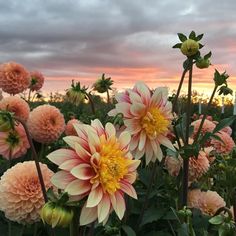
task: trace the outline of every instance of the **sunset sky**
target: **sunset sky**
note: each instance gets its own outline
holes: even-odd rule
[[[208,93],[211,86],[212,76],[216,67],[222,73],[225,69],[230,76],[229,83],[232,89],[236,90],[236,4],[235,0],[217,0],[213,1],[207,0],[190,1],[165,0],[161,1],[153,0],[52,0],[45,1],[40,0],[8,1],[0,0],[0,62],[15,61],[22,64],[29,70],[40,70],[46,78],[44,91],[64,91],[70,84],[72,79],[79,80],[84,85],[91,85],[104,72],[115,81],[114,87],[121,89],[132,86],[135,81],[143,80],[152,88],[159,86],[168,86],[171,90],[176,89],[181,74],[183,57],[178,49],[172,49],[173,45],[178,42],[177,33],[182,32],[187,34],[193,29],[197,34],[204,33],[203,43],[205,47],[201,50],[205,53],[212,51],[212,67],[208,70],[194,70],[194,88],[201,92]]]

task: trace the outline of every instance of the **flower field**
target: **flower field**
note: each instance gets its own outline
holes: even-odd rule
[[[212,94],[201,113],[193,101],[192,79],[195,67],[206,70],[211,64],[211,52],[203,56],[201,52],[203,34],[197,35],[193,30],[188,36],[178,33],[180,42],[172,47],[178,49],[184,58],[183,70],[178,88],[175,94],[170,95],[168,89],[162,86],[152,89],[142,81],[135,81],[131,87],[121,92],[111,93],[114,83],[112,79],[104,74],[89,87],[82,86],[82,81],[72,81],[72,85],[60,99],[47,101],[40,100],[40,92],[43,88],[45,78],[43,74],[37,71],[30,72],[24,66],[14,62],[6,62],[0,66],[0,87],[4,94],[0,102],[0,235],[17,236],[104,236],[108,235],[131,236],[185,236],[210,235],[231,236],[236,234],[235,222],[236,206],[236,154],[235,143],[236,121],[231,108],[223,116],[212,102],[216,95],[233,95],[228,83],[229,75],[225,72],[219,72],[216,67],[212,82]],[[183,82],[188,85],[188,94],[183,98],[181,94]]]

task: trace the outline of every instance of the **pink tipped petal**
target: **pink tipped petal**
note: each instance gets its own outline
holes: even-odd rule
[[[53,175],[53,177],[51,179],[52,184],[56,186],[57,188],[61,189],[65,189],[69,183],[70,183],[76,179],[75,177],[68,172],[66,171],[60,171]]]
[[[139,151],[142,151],[145,146],[146,142],[146,132],[144,131],[142,131],[140,137],[138,148]]]
[[[116,104],[116,111],[117,109],[118,113],[122,113],[124,117],[128,118],[133,116],[132,115],[130,112],[130,104],[125,102],[121,102],[121,103]]]
[[[110,123],[107,123],[105,126],[105,130],[108,138],[113,137],[116,135],[116,131],[114,125]]]
[[[92,121],[91,120],[91,125],[97,132],[98,136],[100,136],[104,134],[104,129],[102,123],[101,124],[100,120],[96,119]]]
[[[91,154],[78,143],[76,143],[75,146],[75,150],[79,157],[86,162],[89,162],[89,160],[91,156]]]
[[[125,202],[123,197],[119,191],[115,192],[115,194],[111,195],[110,194],[110,199],[113,207],[117,215],[120,220],[123,218],[125,210]]]
[[[107,194],[105,194],[102,199],[100,203],[98,205],[98,222],[100,223],[104,221],[107,217],[109,213],[110,209],[110,200]]]
[[[132,135],[139,133],[141,130],[140,122],[137,120],[130,119],[126,119],[125,121],[124,119],[124,123],[127,128],[126,129],[129,133],[130,131],[131,136]]]
[[[129,132],[125,131],[121,133],[118,139],[120,144],[120,147],[123,151],[123,149],[127,148],[128,144],[129,145],[131,138],[131,136]]]
[[[139,160],[132,160],[132,163],[128,165],[129,172],[131,172],[135,171],[140,164],[142,162]]]
[[[145,153],[145,149],[144,149],[140,151],[138,150],[137,149],[134,157],[135,159],[139,159],[143,157]]]
[[[137,195],[135,190],[133,186],[129,183],[123,181],[119,184],[121,185],[121,190],[127,194],[131,197],[135,199],[137,199]]]
[[[70,147],[74,149],[75,148],[75,144],[80,142],[80,138],[76,136],[67,136],[63,138],[63,139]]]
[[[132,91],[129,91],[129,96],[131,103],[142,103],[142,99],[141,99],[140,95],[139,95],[136,93]]]
[[[80,226],[89,224],[97,219],[97,207],[89,208],[86,207],[86,203],[85,203],[81,211],[80,218]]]
[[[86,135],[84,131],[84,124],[80,124],[76,123],[72,125],[74,126],[74,128],[76,131],[78,136],[83,139],[86,139]]]
[[[77,178],[81,180],[87,180],[93,178],[95,175],[95,173],[93,169],[89,164],[80,164],[76,166],[71,170],[71,174]]]
[[[57,150],[53,152],[48,155],[47,156],[47,157],[49,160],[57,165],[61,165],[64,162],[71,159],[78,158],[78,157],[74,151],[69,149],[60,149],[58,150]]]
[[[150,100],[150,92],[149,88],[142,82],[140,81],[136,83],[135,86],[135,87],[140,95],[141,95],[142,100],[144,104],[148,105],[148,104]]]
[[[158,136],[158,141],[163,145],[172,150],[175,151],[175,149],[173,145],[169,139],[162,135],[161,134],[159,138]]]
[[[83,162],[81,160],[77,158],[78,159],[74,159],[68,160],[63,163],[59,166],[60,169],[69,171],[76,166],[81,163]]]
[[[65,192],[68,192],[68,194],[73,195],[79,195],[83,194],[87,192],[91,189],[91,184],[87,181],[85,181],[77,179],[73,181],[65,188]]]
[[[135,150],[137,148],[139,141],[139,135],[136,135],[132,137],[129,148],[131,152],[132,151]]]
[[[88,198],[87,202],[86,207],[93,207],[97,206],[100,202],[103,196],[103,191],[101,187],[96,187],[95,189],[91,191],[88,197]]]
[[[144,115],[146,107],[144,104],[140,103],[136,103],[133,105],[131,105],[130,110],[131,113],[135,116],[140,117]]]

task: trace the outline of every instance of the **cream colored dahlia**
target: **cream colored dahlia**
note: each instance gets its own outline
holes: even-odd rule
[[[0,132],[0,155],[7,159],[14,159],[22,156],[26,153],[30,146],[24,129],[22,125],[20,124],[16,125],[15,124],[14,130],[10,130],[5,132]]]
[[[76,119],[72,119],[68,121],[65,128],[65,134],[68,136],[72,135],[73,136],[77,136],[77,133],[74,127],[74,124],[78,124],[82,123],[78,120]]]
[[[41,105],[34,109],[30,114],[27,124],[32,138],[38,142],[43,143],[51,143],[57,140],[63,132],[65,128],[65,123],[63,115],[56,107],[49,105]]]
[[[29,116],[30,110],[28,103],[24,100],[18,97],[14,96],[10,96],[10,97],[3,98],[0,102],[0,110],[3,111],[8,111],[14,113],[14,115],[24,121],[28,121],[27,120]]]
[[[0,89],[1,87],[4,92],[15,95],[22,92],[28,88],[30,84],[30,76],[27,70],[21,65],[14,62],[7,62],[9,63],[5,63],[0,66]]]
[[[161,162],[163,155],[160,145],[162,145],[171,149],[174,150],[174,148],[171,142],[167,137],[171,123],[172,115],[171,110],[172,106],[168,99],[168,92],[166,88],[158,88],[152,93],[150,89],[142,82],[137,82],[133,89],[129,89],[122,93],[116,95],[117,102],[115,109],[109,112],[109,115],[113,116],[122,113],[125,126],[127,131],[131,133],[131,140],[130,149],[136,159],[140,159],[145,154],[147,164],[151,161],[155,162],[157,158]]]
[[[17,222],[21,224],[31,224],[40,221],[40,210],[44,204],[44,200],[35,164],[33,161],[27,161],[25,162],[16,164],[16,165],[6,171],[3,175],[0,180],[0,210],[5,213],[5,217],[12,221]],[[54,173],[44,164],[39,163],[42,173],[46,189],[52,187],[50,179]]]
[[[115,128],[113,124],[107,122],[105,129],[98,119],[91,122],[91,125],[79,124],[74,125],[78,136],[68,136],[64,138],[65,142],[71,147],[68,149],[59,149],[48,155],[48,159],[58,165],[61,170],[54,175],[51,180],[56,187],[63,190],[73,197],[82,198],[87,197],[80,216],[80,225],[86,225],[98,219],[98,222],[106,222],[110,213],[114,210],[120,220],[124,216],[125,206],[124,193],[136,199],[137,197],[136,192],[132,185],[136,179],[136,170],[141,161],[134,159],[129,151],[130,135],[126,130],[117,137]]]
[[[31,91],[39,91],[42,87],[44,83],[44,77],[41,73],[37,71],[32,71],[34,72],[30,72],[30,76],[31,80],[30,85],[29,87]]]
[[[221,131],[216,134],[222,141],[215,139],[212,138],[211,143],[214,148],[215,149],[217,153],[222,154],[228,154],[232,151],[235,146],[235,144],[233,140],[230,136],[230,135],[225,132]]]

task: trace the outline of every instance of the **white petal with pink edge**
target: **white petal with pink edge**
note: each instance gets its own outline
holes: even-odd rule
[[[87,192],[91,189],[91,184],[87,181],[85,181],[77,179],[73,181],[69,184],[67,186],[65,189],[65,192],[68,192],[68,194],[73,195],[79,195],[83,194]]]
[[[146,140],[147,136],[145,131],[143,130],[142,129],[140,136],[140,138],[138,148],[139,151],[143,150],[144,146],[145,148]]]
[[[77,178],[81,180],[88,180],[94,177],[95,175],[95,173],[92,167],[91,166],[91,165],[84,163],[85,164],[80,164],[76,166],[72,169],[71,170],[71,174]]]
[[[70,183],[76,179],[73,175],[66,171],[60,171],[56,173],[52,176],[51,180],[52,184],[56,186],[57,188],[61,189],[65,189]]]
[[[111,205],[109,197],[107,194],[104,194],[102,199],[98,205],[98,222],[100,223],[104,221],[107,217],[109,215],[110,209],[110,205]]]
[[[122,150],[126,148],[127,148],[128,144],[129,145],[131,138],[131,136],[129,132],[125,131],[121,133],[118,139],[119,143],[120,143],[120,147]]]
[[[80,138],[77,136],[65,136],[63,139],[70,147],[74,149],[75,147],[75,143],[80,143]]]
[[[86,207],[93,207],[97,206],[100,202],[103,196],[103,191],[101,187],[99,186],[97,187],[91,191],[88,197]]]
[[[136,104],[132,104],[130,107],[130,112],[131,112],[133,116],[140,117],[144,115],[146,111],[146,105],[145,105],[141,103],[134,103]]]
[[[80,220],[80,225],[85,225],[89,224],[97,219],[97,207],[89,208],[86,207],[86,203],[85,203],[81,211]]]
[[[101,120],[96,119],[91,121],[91,125],[97,132],[98,136],[100,136],[104,134],[105,134],[103,125],[102,124],[100,121]]]
[[[74,148],[78,156],[84,161],[89,163],[91,156],[91,155],[87,150],[83,148],[83,146],[78,143],[76,143],[75,146],[75,148]]]
[[[77,158],[75,159],[71,159],[64,162],[59,166],[60,169],[69,171],[76,166],[82,163],[82,160],[81,160]]]
[[[174,151],[176,151],[173,145],[170,140],[166,137],[162,135],[161,134],[158,138],[158,140],[161,144]]]
[[[116,194],[110,195],[110,199],[113,207],[117,215],[120,220],[123,218],[125,210],[126,206],[125,208],[125,203],[124,199],[122,195],[118,190],[117,192],[114,193]]]
[[[109,123],[108,122],[105,126],[105,128],[106,134],[108,138],[113,137],[116,135],[116,130],[113,124]]]
[[[135,190],[133,186],[129,183],[124,181],[122,181],[120,182],[121,190],[127,194],[131,197],[135,199],[137,199],[137,195]]]

